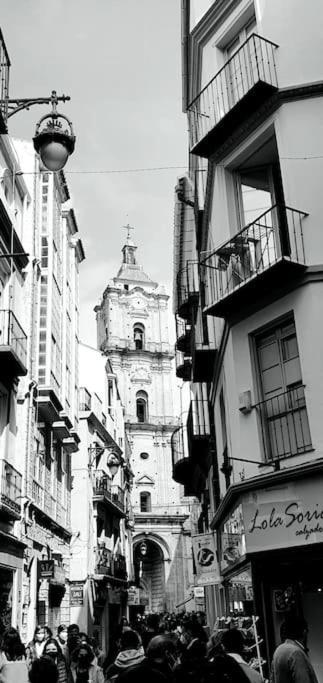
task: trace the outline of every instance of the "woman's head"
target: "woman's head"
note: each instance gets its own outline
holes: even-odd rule
[[[94,654],[92,649],[89,645],[85,643],[81,643],[73,652],[72,657],[73,662],[82,668],[88,668],[92,662],[94,658]]]
[[[7,657],[10,661],[18,659],[25,655],[25,650],[24,646],[21,641],[18,631],[15,628],[11,627],[4,631],[1,642],[1,650],[5,653]]]
[[[45,644],[43,652],[43,654],[49,657],[55,661],[56,661],[58,657],[61,653],[61,649],[57,640],[53,638],[49,638]]]
[[[48,637],[44,626],[39,625],[37,626],[36,627],[34,633],[34,641],[37,642],[42,642]]]
[[[59,626],[57,630],[57,635],[60,641],[61,641],[64,643],[66,643],[67,642],[68,634],[67,626],[66,626],[62,624],[62,625]]]

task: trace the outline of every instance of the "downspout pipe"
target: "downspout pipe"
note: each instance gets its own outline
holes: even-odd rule
[[[181,5],[181,44],[182,66],[182,111],[186,113],[189,102],[189,86],[188,82],[189,70],[189,44],[190,22],[190,0],[182,0]]]

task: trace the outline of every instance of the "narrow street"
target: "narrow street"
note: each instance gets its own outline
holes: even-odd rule
[[[0,683],[302,683],[323,683],[321,624],[323,620],[323,532],[322,325],[323,239],[320,220],[323,209],[322,78],[322,5],[316,0],[306,6],[299,0],[93,0],[3,2],[0,38]]]

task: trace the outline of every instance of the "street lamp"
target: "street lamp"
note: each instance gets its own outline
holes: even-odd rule
[[[94,463],[96,458],[101,455],[104,451],[108,450],[110,451],[107,457],[106,461],[106,465],[110,472],[112,480],[113,479],[121,465],[121,460],[119,455],[115,451],[111,451],[110,447],[104,446],[91,446],[87,449],[90,457],[90,460],[88,464],[88,468],[91,469]]]
[[[58,97],[56,91],[52,91],[50,97],[9,99],[9,78],[11,63],[4,39],[0,28],[0,52],[1,56],[0,65],[0,134],[8,134],[7,122],[9,118],[24,109],[28,110],[32,106],[38,104],[51,104],[51,112],[42,117],[37,124],[33,141],[35,150],[39,154],[43,164],[49,171],[59,171],[64,167],[69,156],[73,153],[75,145],[75,138],[71,121],[64,115],[57,112],[57,105],[59,101],[69,101],[71,97],[63,95]],[[67,127],[63,128],[63,121],[67,122]]]
[[[37,124],[35,134],[33,141],[35,150],[39,154],[43,164],[49,171],[59,171],[64,167],[69,156],[73,153],[75,146],[75,138],[71,121],[64,115],[57,113],[57,107],[58,99],[54,90],[51,97],[52,111],[48,114],[44,115]],[[67,122],[68,128],[64,130],[62,121]],[[42,126],[46,120],[46,125]]]

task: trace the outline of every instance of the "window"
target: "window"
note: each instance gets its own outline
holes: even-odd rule
[[[144,348],[144,334],[145,330],[144,325],[140,324],[141,323],[136,323],[134,326],[134,330],[133,330],[135,346],[136,350],[140,350]]]
[[[257,366],[261,401],[258,406],[263,444],[266,459],[271,460],[304,452],[311,448],[311,442],[300,363],[295,324],[293,319],[288,319],[276,327],[266,331],[256,337],[256,346]]]
[[[145,491],[140,493],[140,511],[143,512],[151,512],[151,494]]]
[[[142,423],[147,422],[148,418],[148,396],[146,392],[144,391],[138,391],[136,395],[136,410],[137,418],[138,422]]]
[[[254,16],[234,37],[227,46],[225,52],[225,56],[228,63],[227,85],[228,89],[228,96],[231,107],[242,98],[250,86],[249,84],[254,83],[257,79],[257,72],[254,74],[254,68],[256,68],[258,55],[256,54],[255,45],[253,40],[249,41],[242,50],[238,54],[238,51],[248,38],[255,32],[257,27],[255,17]]]

